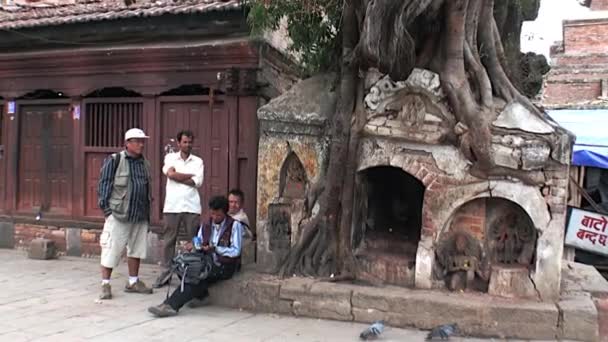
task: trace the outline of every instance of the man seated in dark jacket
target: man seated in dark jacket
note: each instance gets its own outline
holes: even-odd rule
[[[216,196],[209,201],[210,221],[202,224],[198,231],[198,236],[202,241],[202,251],[213,256],[213,263],[211,271],[206,279],[201,280],[198,284],[191,284],[185,283],[182,291],[181,287],[177,287],[170,297],[158,306],[149,307],[148,311],[158,317],[167,317],[176,315],[181,307],[189,302],[200,303],[209,296],[208,287],[211,283],[228,279],[232,277],[240,260],[242,241],[242,226],[240,222],[233,219],[228,215],[228,199],[224,196]]]

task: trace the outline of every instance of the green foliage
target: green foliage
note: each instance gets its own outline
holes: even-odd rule
[[[334,70],[339,67],[340,46],[339,31],[343,0],[250,0],[249,6],[248,22],[254,35],[260,35],[268,30],[278,30],[284,17],[286,21],[288,35],[292,42],[289,47],[290,51],[298,56],[303,68],[310,73],[314,73],[318,71]]]

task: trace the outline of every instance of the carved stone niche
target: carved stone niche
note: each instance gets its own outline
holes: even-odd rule
[[[436,275],[445,281],[447,288],[453,291],[468,290],[487,292],[492,295],[507,297],[538,297],[530,277],[533,265],[537,234],[533,222],[526,212],[516,203],[500,198],[478,198],[463,205],[455,211],[450,220],[449,228],[441,239],[436,253],[438,269]]]
[[[302,163],[296,153],[291,150],[287,155],[280,169],[278,196],[268,205],[268,218],[265,238],[267,238],[267,251],[273,260],[273,266],[278,266],[285,258],[294,244],[298,236],[299,228],[299,223],[304,219],[306,214],[305,205],[305,199],[308,186],[308,180],[306,172]]]
[[[493,207],[489,205],[486,241],[489,258],[492,265],[489,288],[489,294],[505,297],[534,298],[539,296],[530,277],[530,273],[533,267],[534,255],[536,247],[537,234],[532,221],[523,209],[512,203],[504,200],[492,203]]]
[[[287,199],[296,199],[305,197],[306,190],[308,181],[307,180],[306,172],[300,160],[294,152],[290,152],[285,160],[280,172],[279,197]]]
[[[488,287],[487,266],[487,260],[482,248],[481,243],[478,239],[464,229],[460,228],[447,234],[442,239],[438,246],[436,254],[437,258],[437,263],[441,270],[438,278],[443,278],[447,288],[452,291],[459,291],[470,290],[486,292]]]
[[[272,203],[269,207],[268,213],[269,217],[269,227],[268,231],[270,236],[269,245],[269,250],[273,252],[288,253],[291,246],[291,213],[290,206],[287,204]]]

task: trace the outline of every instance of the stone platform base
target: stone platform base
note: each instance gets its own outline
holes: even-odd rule
[[[313,279],[302,278],[279,279],[272,276],[260,274],[247,269],[232,279],[210,289],[212,302],[217,305],[252,311],[368,323],[383,318],[389,326],[428,329],[440,324],[457,322],[465,335],[510,338],[555,340],[562,337],[564,330],[561,326],[560,311],[556,304],[512,299],[502,299],[486,295],[463,293],[452,293],[437,291],[414,290],[391,286],[381,287],[371,287],[348,284],[320,282]],[[597,324],[595,332],[591,332],[591,336],[597,336]]]

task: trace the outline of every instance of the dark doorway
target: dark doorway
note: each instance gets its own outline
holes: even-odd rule
[[[355,233],[355,246],[359,246],[357,254],[369,273],[387,283],[402,285],[410,285],[413,281],[413,269],[415,265],[416,253],[421,234],[422,218],[422,208],[425,188],[421,182],[401,169],[392,167],[374,167],[361,172],[359,176],[359,195],[364,205],[360,207],[359,215],[361,222],[359,231]]]

